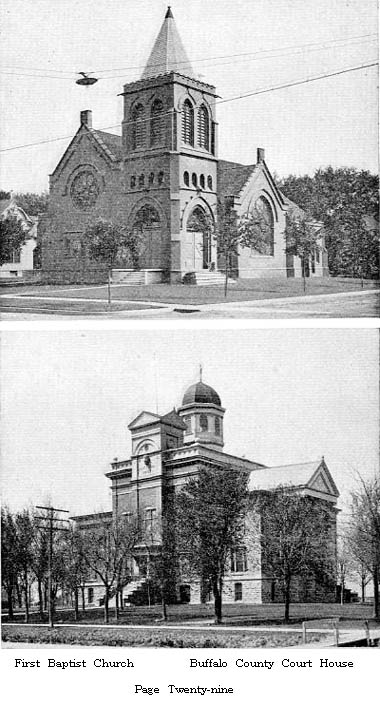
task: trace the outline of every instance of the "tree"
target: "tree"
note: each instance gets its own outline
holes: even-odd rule
[[[46,529],[42,528],[38,521],[34,515],[32,543],[32,554],[31,569],[35,576],[37,582],[39,601],[39,607],[40,615],[42,616],[44,609],[44,598],[43,591],[47,581],[49,557],[48,552],[49,547],[48,542],[48,534]]]
[[[257,207],[240,217],[234,209],[231,200],[225,199],[223,202],[219,201],[217,207],[217,220],[215,226],[212,226],[209,217],[207,226],[215,240],[218,253],[223,262],[225,277],[225,282],[224,293],[227,297],[228,281],[229,276],[232,266],[232,261],[239,256],[241,248],[249,247],[261,254],[267,253],[269,244],[269,224],[265,219],[261,210]]]
[[[74,604],[74,616],[76,622],[79,618],[79,591],[89,575],[89,568],[86,564],[83,554],[84,550],[83,539],[83,534],[70,523],[68,530],[64,536],[62,547],[62,552],[64,568],[63,581],[64,586],[73,598]]]
[[[116,223],[102,219],[100,219],[88,226],[85,231],[83,240],[87,246],[88,255],[92,260],[103,262],[108,266],[108,303],[111,304],[111,280],[112,268],[118,260],[127,258],[131,260],[133,268],[137,266],[138,262],[140,242],[140,236],[136,229],[132,231],[124,224]]]
[[[303,282],[303,290],[306,291],[306,278],[308,273],[308,269],[311,260],[321,248],[321,228],[317,226],[315,222],[310,221],[306,214],[293,218],[287,215],[286,222],[286,253],[295,256],[300,257],[301,261],[301,265]]]
[[[264,574],[275,579],[279,583],[285,604],[284,617],[285,622],[289,622],[289,612],[293,585],[296,578],[305,580],[311,576],[318,582],[325,584],[333,582],[335,570],[335,552],[331,544],[331,516],[327,506],[320,501],[304,496],[284,485],[273,491],[256,493],[254,503],[257,510],[261,517],[262,529],[261,539],[262,549],[262,566]]]
[[[15,216],[11,215],[0,220],[0,265],[12,261],[13,254],[19,251],[21,247],[25,244],[26,234],[19,220]]]
[[[130,562],[133,550],[138,538],[137,525],[125,519],[100,518],[97,526],[87,530],[83,530],[81,538],[81,554],[87,567],[98,576],[104,587],[104,622],[109,623],[109,599],[118,592],[121,583],[126,584],[131,578]],[[118,606],[116,602],[116,620],[118,617]]]
[[[14,193],[14,199],[18,205],[22,208],[27,215],[32,216],[37,216],[46,212],[48,208],[49,202],[49,192],[38,193],[34,193],[30,192],[22,193]]]
[[[220,623],[222,619],[222,593],[225,574],[232,550],[242,546],[248,495],[247,488],[248,474],[221,467],[210,469],[202,469],[197,478],[190,480],[177,494],[174,501],[178,556],[181,569],[184,573],[199,579],[204,592],[212,591],[214,598],[215,622]]]
[[[16,532],[15,557],[19,567],[19,576],[21,588],[24,595],[25,617],[25,623],[29,622],[29,588],[31,580],[31,571],[33,559],[33,541],[34,529],[32,517],[27,509],[25,509],[15,515],[15,521]]]
[[[18,578],[17,545],[16,527],[14,517],[8,508],[6,507],[1,509],[1,570],[2,584],[7,594],[9,619],[13,618],[13,594]]]
[[[281,180],[279,186],[285,195],[294,201],[314,219],[323,222],[326,235],[326,245],[330,272],[335,275],[373,278],[379,276],[379,232],[378,228],[379,184],[378,177],[367,171],[350,168],[328,168],[318,169],[313,176],[297,176],[291,175]],[[368,228],[368,218],[374,222]]]
[[[359,487],[351,493],[351,499],[349,536],[351,548],[356,555],[360,555],[360,559],[365,567],[371,574],[374,592],[374,617],[379,619],[379,589],[380,567],[380,478],[376,475],[373,479],[367,480],[360,479]]]

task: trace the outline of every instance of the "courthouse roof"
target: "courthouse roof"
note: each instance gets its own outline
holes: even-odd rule
[[[191,78],[196,78],[177,29],[172,12],[169,6],[165,18],[155,42],[147,63],[141,77],[143,79],[152,78],[167,73],[176,72]]]
[[[249,486],[250,490],[272,490],[281,485],[289,486],[293,488],[303,488],[307,487],[321,492],[325,492],[339,497],[339,492],[323,459],[317,461],[288,465],[269,467],[252,472]]]

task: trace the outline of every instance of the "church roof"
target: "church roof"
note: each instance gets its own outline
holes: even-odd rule
[[[166,73],[177,72],[191,78],[196,78],[194,72],[183,45],[175,23],[171,9],[169,6],[165,18],[155,42],[147,63],[141,77],[143,79],[153,78]]]
[[[257,165],[244,165],[239,163],[222,160],[219,160],[218,165],[218,189],[220,197],[237,196],[241,191],[248,180],[254,171]]]
[[[216,405],[221,406],[221,401],[219,396],[215,390],[211,387],[204,383],[200,381],[198,383],[194,384],[188,388],[184,395],[182,403],[183,406],[188,405],[195,403],[204,404],[212,404]]]
[[[91,132],[97,136],[103,144],[111,153],[116,159],[120,159],[122,155],[122,140],[121,136],[99,130],[91,129]]]

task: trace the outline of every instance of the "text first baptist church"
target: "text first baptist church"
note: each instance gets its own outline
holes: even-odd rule
[[[93,128],[91,110],[81,112],[79,129],[50,177],[50,204],[48,213],[41,225],[43,271],[47,279],[74,281],[92,280],[101,275],[99,263],[90,262],[83,241],[83,232],[88,225],[100,218],[125,224],[141,238],[138,272],[123,272],[123,280],[134,282],[186,281],[202,283],[202,277],[218,276],[218,254],[214,240],[204,222],[215,221],[218,200],[231,204],[239,216],[254,209],[261,211],[265,227],[266,246],[263,254],[244,247],[234,266],[239,277],[300,276],[300,259],[285,253],[285,213],[295,205],[286,199],[276,185],[264,160],[264,151],[257,148],[257,163],[247,166],[218,159],[218,135],[215,88],[196,77],[180,38],[169,7],[140,80],[123,86],[124,111],[122,137]],[[318,250],[309,268],[310,275],[324,275],[326,254]],[[119,261],[120,268],[128,269],[132,264],[126,259]]]

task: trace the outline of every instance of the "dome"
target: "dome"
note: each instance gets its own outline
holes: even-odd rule
[[[211,387],[200,381],[198,383],[194,384],[188,388],[184,395],[182,403],[183,407],[184,406],[196,403],[197,404],[213,404],[221,406],[221,401],[219,396],[215,390]]]

